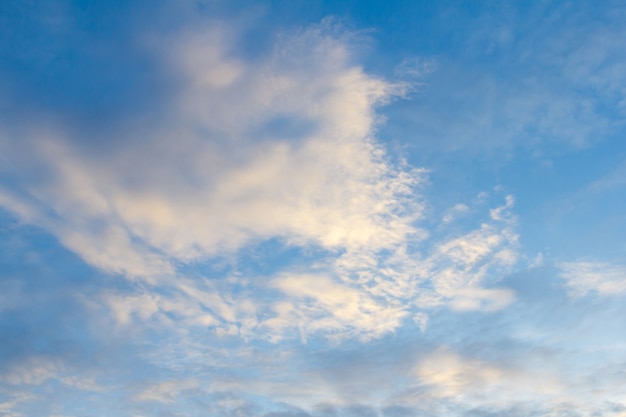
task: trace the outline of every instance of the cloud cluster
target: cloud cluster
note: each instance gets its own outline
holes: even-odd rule
[[[374,105],[398,92],[394,86],[367,75],[349,63],[345,46],[317,30],[305,32],[294,39],[279,41],[275,52],[261,62],[244,62],[231,57],[231,46],[220,31],[182,36],[169,44],[168,62],[183,81],[165,122],[116,133],[123,137],[109,138],[110,146],[92,148],[81,146],[83,139],[61,131],[23,132],[18,145],[8,133],[3,134],[2,152],[8,159],[3,204],[32,222],[52,230],[62,242],[92,264],[108,271],[142,278],[172,272],[171,260],[187,261],[235,251],[250,242],[279,237],[294,245],[316,244],[330,250],[384,244],[401,238],[411,231],[408,219],[395,215],[399,197],[415,180],[410,174],[396,173],[372,138],[375,125]]]
[[[480,288],[487,273],[494,267],[514,264],[515,237],[508,221],[495,215],[473,233],[436,244],[436,249],[415,249],[428,235],[416,225],[424,208],[417,189],[424,181],[425,172],[392,159],[374,137],[379,120],[375,107],[403,93],[406,87],[371,76],[352,61],[353,38],[329,20],[320,25],[276,38],[270,53],[256,59],[237,52],[238,33],[225,25],[165,37],[151,37],[146,47],[153,48],[175,89],[164,112],[97,134],[106,142],[98,145],[58,123],[19,128],[1,133],[0,150],[7,161],[2,167],[0,203],[25,221],[45,228],[88,263],[109,273],[119,274],[147,285],[133,294],[105,293],[103,300],[121,326],[134,319],[170,322],[172,315],[190,325],[218,326],[221,333],[249,334],[254,327],[274,338],[298,328],[301,339],[319,330],[343,336],[376,337],[397,327],[413,310],[441,305],[451,300],[457,310],[499,309],[511,302],[513,296],[507,291]],[[202,264],[272,239],[277,239],[283,246],[311,249],[318,255],[306,257],[307,266],[279,272],[276,277],[214,282],[184,278],[180,265]],[[234,295],[234,287],[256,279],[247,289],[264,288],[271,302]],[[430,281],[432,289],[419,289]],[[500,210],[509,210],[513,200]]]

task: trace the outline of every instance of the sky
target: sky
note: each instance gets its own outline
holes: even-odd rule
[[[11,0],[0,2],[0,413],[3,417],[496,417],[626,417],[626,87],[626,1],[464,1],[182,0],[132,1]]]

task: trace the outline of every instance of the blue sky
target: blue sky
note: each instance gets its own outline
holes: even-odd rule
[[[3,1],[0,12],[0,416],[67,417],[111,416],[356,417],[626,416],[626,215],[626,49],[625,2],[303,1],[224,1],[92,2],[88,1]]]

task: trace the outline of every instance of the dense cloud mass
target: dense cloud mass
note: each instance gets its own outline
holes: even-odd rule
[[[381,22],[383,34],[347,28],[359,24],[322,9],[315,21],[283,23],[278,12],[301,16],[302,11],[275,5],[163,4],[151,11],[136,6],[4,5],[6,29],[0,31],[10,66],[0,71],[0,105],[8,110],[0,118],[0,248],[0,333],[0,414],[11,416],[171,416],[192,415],[285,417],[376,416],[626,416],[623,305],[626,282],[622,248],[599,252],[624,224],[624,213],[606,210],[612,228],[597,220],[623,191],[623,153],[612,152],[624,109],[617,97],[626,85],[618,73],[626,57],[615,43],[621,32],[609,24],[625,12],[617,5],[606,9],[607,30],[596,29],[575,48],[564,34],[583,17],[565,7],[560,21],[555,11],[533,6],[517,10],[546,30],[556,18],[552,40],[543,47],[528,43],[540,35],[523,26],[486,30],[483,23],[514,12],[477,9],[480,20],[451,5],[431,10],[432,19],[458,19],[468,53],[460,53],[434,32],[436,54],[415,39],[384,51],[385,33],[411,38],[405,26]],[[517,58],[521,77],[506,87],[491,65],[521,51],[536,58]],[[546,90],[555,74],[549,54],[563,54],[563,82]],[[588,232],[590,244],[573,240],[569,231],[601,230],[614,232]],[[578,165],[587,151],[590,173],[558,168]],[[544,69],[544,76],[527,77],[524,68]],[[539,117],[539,100],[554,104]],[[480,65],[469,54],[482,58],[484,75],[474,76]],[[457,78],[457,67],[465,62],[467,78]],[[405,6],[392,3],[400,20]],[[576,128],[581,116],[590,131]],[[11,17],[28,27],[19,31]],[[570,89],[575,82],[589,91]]]

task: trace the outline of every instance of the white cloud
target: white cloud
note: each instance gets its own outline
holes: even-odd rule
[[[437,59],[430,57],[431,58],[417,57],[413,57],[404,60],[396,67],[394,72],[397,76],[412,79],[420,79],[435,71],[439,65]]]
[[[133,397],[134,400],[140,402],[152,401],[166,404],[175,402],[179,395],[183,392],[198,389],[199,385],[195,379],[188,379],[186,380],[171,380],[151,385],[140,392]]]
[[[31,402],[37,397],[31,393],[21,392],[15,392],[10,395],[11,399],[0,403],[0,413],[2,413],[3,417],[22,417],[24,414],[15,410],[21,404]]]
[[[52,378],[55,378],[59,372],[60,364],[46,358],[33,356],[12,364],[8,370],[2,376],[3,382],[14,385],[26,384],[31,385],[39,385]]]
[[[427,324],[429,308],[446,306],[456,311],[496,311],[504,308],[515,300],[514,292],[505,288],[491,288],[517,261],[517,236],[514,232],[515,219],[511,214],[512,200],[509,196],[504,205],[493,210],[490,221],[463,235],[432,242],[420,233],[405,238],[392,245],[350,251],[335,257],[330,256],[319,266],[317,274],[284,274],[274,279],[273,286],[289,297],[289,302],[279,301],[274,305],[271,318],[263,324],[271,329],[277,338],[286,329],[298,328],[303,339],[310,333],[324,329],[335,339],[353,335],[366,339],[396,330],[410,314],[423,330]],[[429,253],[408,249],[408,245],[418,243],[433,249]]]
[[[514,291],[507,289],[465,288],[467,289],[460,289],[456,295],[452,300],[450,306],[453,310],[460,311],[485,310],[486,311],[498,311],[508,306],[515,298]]]
[[[619,295],[626,292],[626,266],[620,265],[597,262],[565,262],[558,265],[561,271],[561,275],[570,291],[571,295],[577,297],[583,296],[589,293],[594,293],[603,296]]]
[[[302,339],[317,331],[371,338],[396,329],[404,317],[425,309],[450,303],[457,310],[501,308],[513,299],[508,291],[482,289],[488,274],[505,269],[515,262],[515,237],[506,216],[514,201],[492,211],[490,221],[469,234],[439,242],[431,255],[414,249],[429,235],[415,225],[424,211],[417,190],[426,172],[392,160],[374,137],[379,120],[375,108],[403,92],[403,87],[372,76],[352,62],[350,34],[340,34],[330,22],[278,38],[270,54],[254,60],[237,53],[237,32],[221,24],[206,30],[153,39],[152,44],[180,90],[170,100],[167,114],[114,132],[97,132],[109,141],[100,147],[56,124],[0,134],[0,150],[10,162],[1,168],[7,179],[0,188],[0,203],[28,222],[45,228],[88,263],[107,272],[139,280],[144,287],[135,294],[106,294],[103,299],[120,326],[138,319],[169,323],[174,319],[192,326],[215,326],[220,334],[251,334],[260,329],[277,331],[267,336],[274,340],[288,329],[299,328]],[[283,245],[317,249],[320,255],[295,271],[279,271],[257,307],[250,297],[237,295],[232,281],[194,283],[179,272],[178,265],[201,263],[270,239],[278,239]],[[262,277],[250,286],[265,287]],[[419,285],[432,280],[432,291]],[[463,204],[454,211],[464,212]],[[11,140],[18,133],[21,141]]]
[[[399,327],[402,319],[407,313],[399,302],[381,302],[376,300],[361,288],[355,288],[341,283],[335,282],[325,276],[304,275],[279,277],[272,284],[295,301],[296,305],[283,312],[277,311],[283,316],[280,321],[272,320],[266,326],[278,326],[282,323],[297,324],[302,328],[303,336],[307,334],[322,330],[332,333],[355,332],[364,334],[368,337],[375,337]],[[340,333],[339,337],[346,336]],[[284,317],[285,312],[288,316]]]
[[[444,223],[449,223],[459,216],[469,211],[469,207],[465,204],[458,203],[450,209],[447,212],[442,219],[443,224]]]
[[[482,223],[479,228],[463,235],[440,243],[432,256],[430,277],[434,290],[440,296],[452,300],[452,308],[459,310],[499,310],[513,301],[514,296],[511,291],[504,289],[486,289],[481,287],[488,281],[497,282],[498,278],[511,269],[518,259],[517,249],[518,237],[515,231],[515,217],[510,213],[514,203],[512,196],[507,196],[505,204],[490,211],[491,222]]]
[[[210,280],[203,278],[191,279],[180,276],[163,282],[157,287],[139,288],[133,291],[110,291],[103,293],[100,300],[88,302],[94,312],[104,307],[111,313],[114,326],[123,329],[129,326],[134,326],[138,323],[147,328],[165,327],[176,332],[181,336],[186,334],[194,328],[212,328],[218,336],[237,335],[247,338],[252,336],[258,326],[257,309],[257,302],[244,293],[234,297],[232,286],[226,285],[219,286]]]
[[[17,386],[22,386],[26,385],[35,386],[43,385],[49,381],[55,381],[61,383],[66,386],[85,391],[102,391],[106,389],[97,380],[94,372],[90,369],[85,369],[77,370],[71,362],[66,360],[40,355],[33,355],[15,359],[13,361],[0,376],[0,382],[10,385]]]
[[[274,53],[261,62],[234,61],[232,47],[219,30],[180,37],[171,43],[172,55],[167,55],[188,81],[175,101],[167,123],[124,134],[106,152],[79,145],[85,138],[70,138],[62,133],[24,132],[24,147],[13,146],[4,134],[1,148],[22,167],[11,173],[22,189],[4,189],[2,203],[29,219],[53,231],[70,248],[81,254],[86,261],[108,271],[147,277],[171,272],[170,259],[190,260],[235,250],[250,242],[278,236],[297,244],[317,244],[330,249],[386,244],[412,231],[407,218],[395,215],[401,197],[416,180],[410,173],[396,171],[372,137],[375,125],[374,105],[396,93],[393,85],[365,74],[360,68],[350,64],[346,45],[323,34],[323,26],[279,42]]]
[[[419,361],[414,370],[415,377],[430,390],[431,394],[437,397],[453,399],[469,406],[482,405],[500,406],[522,401],[532,401],[545,400],[558,402],[559,397],[564,393],[564,387],[558,378],[547,370],[519,369],[501,366],[476,359],[464,357],[448,349],[443,347]]]
[[[115,294],[106,294],[104,300],[113,313],[113,315],[118,324],[125,325],[130,323],[133,315],[138,318],[145,321],[159,311],[159,297],[155,295],[151,295],[145,294],[137,296],[123,296]]]

